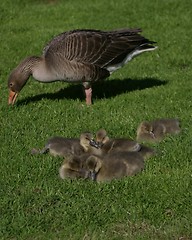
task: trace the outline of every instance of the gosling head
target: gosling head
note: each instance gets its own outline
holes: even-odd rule
[[[154,130],[152,124],[150,122],[144,121],[146,122],[142,122],[139,127],[137,131],[137,134],[138,136],[142,134],[148,134],[151,136],[149,137],[155,138],[154,132],[153,132]]]
[[[96,134],[96,140],[99,146],[100,147],[102,147],[108,140],[109,142],[109,136],[108,138],[107,133],[105,129],[99,129]]]
[[[93,155],[92,155],[88,157],[85,164],[86,166],[87,171],[89,171],[90,177],[90,179],[94,181],[96,180],[96,176],[100,169],[101,169],[102,165],[102,160],[99,158]]]
[[[84,132],[86,133],[82,133],[80,137],[80,144],[84,149],[86,153],[90,148],[91,146],[97,148],[99,148],[99,145],[98,144],[94,139],[92,134],[88,132]]]

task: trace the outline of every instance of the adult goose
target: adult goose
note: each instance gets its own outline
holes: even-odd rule
[[[62,33],[51,40],[44,48],[42,56],[31,56],[24,59],[11,73],[8,79],[9,96],[8,103],[10,104],[14,104],[19,92],[24,86],[31,75],[37,80],[41,82],[47,83],[60,80],[72,83],[82,83],[85,89],[86,100],[86,104],[89,105],[92,103],[92,91],[91,84],[99,80],[102,80],[110,76],[110,74],[123,66],[134,57],[144,52],[154,50],[156,47],[152,45],[156,42],[151,41],[140,35],[141,29],[123,29],[111,31],[89,30],[85,29],[83,30],[73,30]]]

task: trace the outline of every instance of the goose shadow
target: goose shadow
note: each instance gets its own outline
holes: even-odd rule
[[[153,78],[144,78],[142,79],[124,79],[122,80],[116,79],[101,81],[97,82],[92,85],[93,93],[92,97],[94,101],[94,99],[111,98],[121,94],[131,92],[137,90],[141,90],[155,87],[167,84],[167,81]],[[31,102],[37,102],[44,98],[54,100],[67,99],[71,99],[75,100],[78,99],[82,101],[85,101],[85,95],[83,90],[83,86],[80,84],[69,84],[67,87],[63,88],[56,92],[52,93],[44,93],[22,99],[23,100],[18,100],[17,105],[25,105]]]

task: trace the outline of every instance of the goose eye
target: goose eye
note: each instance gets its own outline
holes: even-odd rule
[[[13,83],[11,83],[13,82],[9,83],[9,87],[13,87]]]

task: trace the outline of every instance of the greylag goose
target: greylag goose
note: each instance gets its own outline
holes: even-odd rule
[[[180,127],[180,123],[178,119],[156,119],[158,120],[150,121],[152,122],[146,121],[141,122],[137,129],[137,141],[144,141],[154,143],[158,142],[164,139],[164,137],[168,134],[176,134],[180,133],[181,129]]]
[[[89,152],[93,154],[98,151],[96,149],[98,148],[97,143],[94,141],[93,136],[91,133],[87,132],[80,134],[80,139],[73,138],[53,137],[48,140],[45,146],[42,150],[34,149],[33,148],[31,152],[32,154],[36,154],[38,153],[43,154],[49,152],[51,155],[56,156],[60,156],[64,157],[69,155],[71,154],[75,154],[77,155],[82,154],[86,152]]]
[[[97,131],[96,136],[96,141],[100,147],[103,154],[109,153],[113,151],[124,151],[135,152],[139,151],[141,147],[140,144],[133,140],[125,138],[109,138],[105,129],[101,129]]]
[[[156,47],[152,45],[156,42],[151,41],[140,35],[141,29],[124,29],[111,31],[89,30],[83,29],[85,30],[74,30],[65,32],[53,38],[44,48],[42,56],[31,56],[24,59],[11,73],[8,79],[9,96],[8,103],[10,104],[14,104],[19,93],[24,86],[31,75],[37,80],[44,83],[47,83],[55,81],[64,81],[72,83],[82,83],[85,89],[86,100],[86,104],[89,105],[92,103],[92,91],[91,84],[99,80],[102,80],[110,76],[111,73],[119,69],[136,56],[144,52],[154,50]]]
[[[90,172],[90,177],[91,175],[92,180],[96,180],[98,182],[106,181],[110,181],[114,179],[119,179],[128,176],[132,176],[140,172],[144,169],[144,160],[142,156],[137,152],[114,152],[112,153],[106,154],[103,158],[98,156],[93,155],[87,158],[85,165],[85,169]]]

